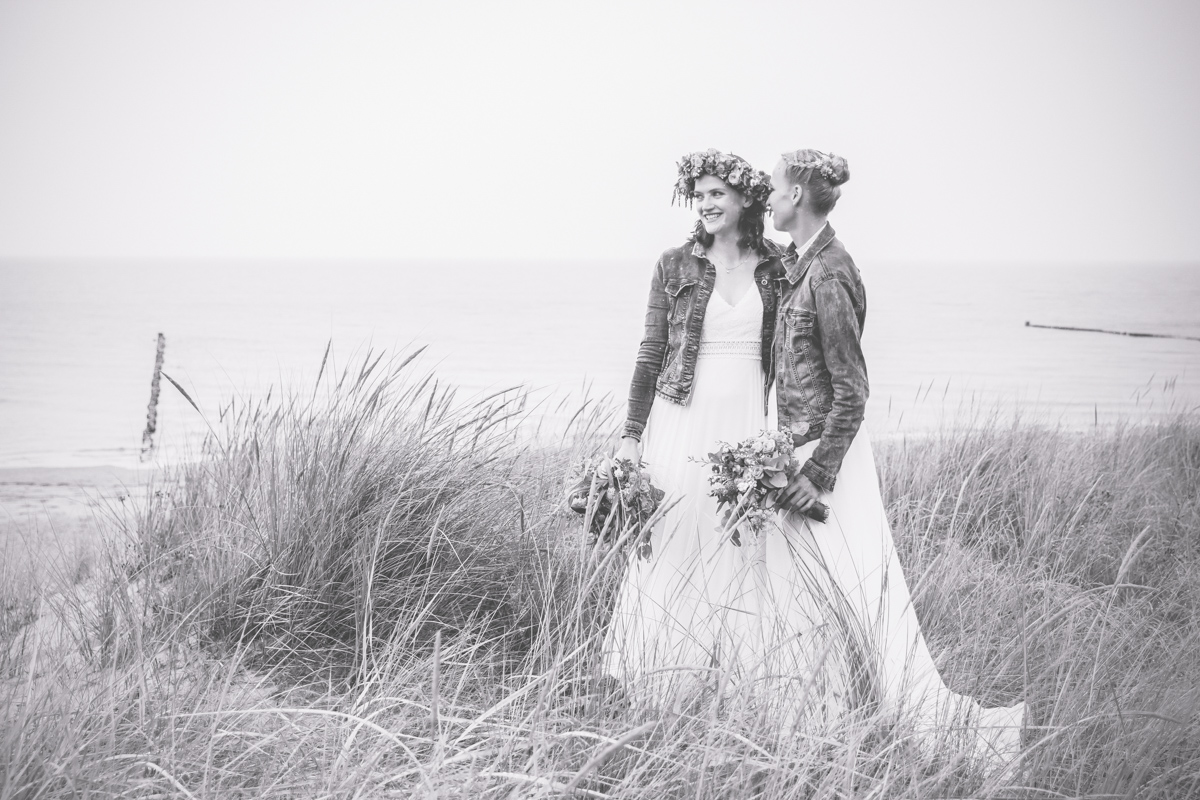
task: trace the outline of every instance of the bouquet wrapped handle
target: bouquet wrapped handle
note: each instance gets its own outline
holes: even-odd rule
[[[824,523],[828,522],[829,514],[829,509],[827,505],[819,501],[816,501],[806,509],[803,514],[811,519]]]
[[[818,500],[813,502],[808,508],[801,512],[797,512],[815,521],[824,523],[828,522],[829,514],[829,507],[824,503]],[[772,507],[779,508],[774,497],[768,496],[768,504]]]

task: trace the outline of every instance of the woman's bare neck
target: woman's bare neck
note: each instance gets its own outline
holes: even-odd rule
[[[746,256],[746,251],[739,245],[738,235],[716,235],[713,241],[706,249],[709,254],[726,261],[736,261]]]
[[[819,231],[824,227],[827,221],[827,217],[803,213],[799,213],[796,218],[795,223],[786,230],[797,247],[801,247]]]

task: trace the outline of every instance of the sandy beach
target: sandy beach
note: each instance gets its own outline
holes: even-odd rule
[[[73,572],[88,564],[99,548],[101,530],[115,522],[145,494],[147,485],[154,471],[102,466],[66,468],[0,468],[0,558],[4,572],[28,570],[47,578],[64,567]]]

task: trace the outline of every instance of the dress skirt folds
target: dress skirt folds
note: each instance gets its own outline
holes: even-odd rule
[[[762,369],[758,359],[699,358],[696,369],[697,386],[713,385],[713,392],[697,392],[688,408],[658,400],[652,408],[643,458],[655,484],[666,491],[666,502],[679,501],[655,528],[651,538],[653,554],[650,560],[630,559],[610,632],[606,662],[610,675],[648,680],[645,689],[657,695],[710,680],[709,670],[736,668],[738,653],[748,654],[758,649],[753,637],[759,611],[748,559],[752,552],[732,545],[718,531],[719,522],[715,499],[708,496],[710,467],[696,461],[715,449],[717,441],[736,442],[764,429],[761,387],[757,399],[746,388],[763,385]]]
[[[825,524],[795,513],[777,515],[778,528],[762,538],[763,556],[757,584],[763,598],[760,605],[778,632],[785,629],[809,631],[810,647],[800,653],[814,668],[827,709],[841,713],[854,708],[872,708],[905,715],[922,738],[970,750],[990,761],[1007,761],[1018,753],[1025,709],[1023,702],[1010,707],[982,708],[973,698],[951,691],[943,681],[925,641],[884,510],[869,435],[864,424],[846,453],[833,491],[822,498],[831,511]],[[796,457],[803,463],[820,443],[813,441],[796,450]]]
[[[722,441],[734,443],[759,432],[765,428],[764,379],[759,347],[762,313],[761,297],[752,287],[737,304],[731,305],[714,292],[707,311],[690,400],[685,407],[657,398],[652,407],[644,439],[643,460],[656,484],[666,492],[666,502],[677,501],[652,533],[653,557],[649,560],[630,559],[606,643],[605,671],[621,679],[635,691],[657,698],[689,696],[723,670],[739,669],[739,653],[750,655],[760,647],[755,637],[759,611],[746,549],[733,546],[719,533],[716,500],[708,495],[710,467],[699,462]]]

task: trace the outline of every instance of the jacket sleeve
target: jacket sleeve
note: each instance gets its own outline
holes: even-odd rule
[[[861,327],[853,303],[850,288],[840,279],[832,277],[814,286],[818,332],[825,361],[831,379],[833,394],[832,405],[817,447],[800,471],[823,491],[832,491],[845,455],[863,420],[869,390],[865,360],[861,348]]]
[[[658,375],[661,371],[668,342],[668,315],[669,305],[663,279],[663,265],[661,257],[655,267],[651,283],[645,319],[645,329],[635,365],[629,393],[627,417],[622,435],[640,440],[652,407]]]

